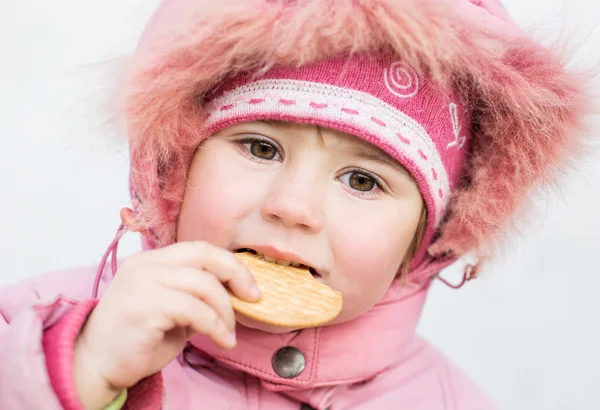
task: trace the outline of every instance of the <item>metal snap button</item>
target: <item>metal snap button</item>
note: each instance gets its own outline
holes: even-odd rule
[[[300,350],[294,347],[288,346],[280,349],[273,355],[272,362],[272,366],[275,372],[280,376],[284,378],[294,378],[300,375],[304,369],[306,362],[305,357]]]

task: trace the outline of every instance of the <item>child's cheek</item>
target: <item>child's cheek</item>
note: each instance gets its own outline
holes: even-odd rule
[[[222,246],[226,245],[227,239],[230,235],[228,231],[234,226],[231,223],[231,216],[235,214],[230,201],[223,201],[216,200],[215,196],[205,190],[198,190],[185,197],[179,220],[178,241],[203,240]]]
[[[402,260],[402,252],[405,242],[405,238],[400,229],[395,228],[400,225],[392,217],[380,218],[378,213],[373,213],[373,215],[357,220],[350,217],[345,218],[345,224],[339,223],[343,230],[338,231],[335,249],[336,253],[343,252],[344,257],[340,259],[346,266],[354,268],[348,270],[354,274],[360,272],[384,273],[398,268]]]
[[[351,305],[346,308],[359,311],[367,309],[379,301],[396,275],[403,259],[404,251],[412,239],[412,233],[399,227],[402,223],[392,214],[388,213],[386,218],[378,218],[379,213],[375,213],[370,217],[358,221],[348,215],[337,223],[337,228],[332,238],[332,244],[336,262],[336,274],[335,283],[344,294],[345,302]]]
[[[228,161],[217,161],[206,157],[199,161],[194,163],[190,171],[190,179],[184,197],[178,225],[178,241],[193,240],[204,240],[220,246],[228,246],[235,235],[235,228],[238,222],[249,213],[253,195],[256,191],[248,176],[225,165]]]

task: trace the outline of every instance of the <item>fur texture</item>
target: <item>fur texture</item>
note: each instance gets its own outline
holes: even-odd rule
[[[266,69],[276,64],[297,66],[334,56],[383,48],[392,48],[408,63],[420,71],[427,71],[443,87],[457,87],[472,113],[473,144],[460,189],[455,192],[447,219],[429,251],[432,260],[460,256],[470,251],[480,258],[490,256],[508,220],[531,189],[538,183],[551,181],[553,172],[565,164],[568,157],[577,153],[579,141],[584,133],[584,120],[591,106],[586,90],[587,79],[567,72],[561,58],[519,32],[496,1],[444,0],[305,0],[301,1],[233,0],[165,0],[150,25],[131,64],[122,100],[122,109],[127,119],[131,156],[131,185],[140,227],[150,228],[150,246],[165,245],[173,242],[189,163],[197,145],[205,136],[202,104],[222,79],[248,69]]]

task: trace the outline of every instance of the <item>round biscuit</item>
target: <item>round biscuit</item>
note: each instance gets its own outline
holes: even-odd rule
[[[341,293],[315,280],[308,270],[291,266],[285,266],[269,262],[260,257],[249,252],[243,252],[235,254],[255,276],[257,284],[262,293],[260,300],[254,303],[241,300],[230,292],[233,307],[235,311],[256,321],[280,327],[286,327],[299,329],[319,326],[332,320],[341,312],[342,300]]]

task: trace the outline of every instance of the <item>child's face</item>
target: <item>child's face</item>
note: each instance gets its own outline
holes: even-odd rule
[[[333,323],[345,322],[362,314],[379,301],[395,277],[415,233],[424,204],[416,183],[404,169],[379,149],[349,134],[312,125],[278,122],[249,122],[238,124],[220,131],[203,142],[193,158],[178,224],[177,241],[203,240],[233,251],[247,247],[278,259],[303,263],[314,268],[319,273],[316,279],[343,293],[343,310]],[[238,316],[238,322],[248,326],[274,332],[289,330],[269,327]]]

